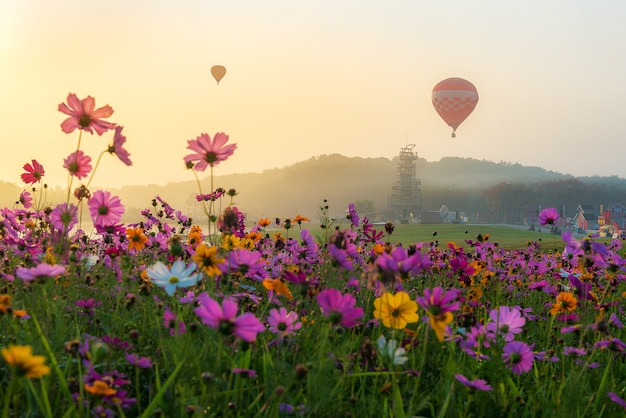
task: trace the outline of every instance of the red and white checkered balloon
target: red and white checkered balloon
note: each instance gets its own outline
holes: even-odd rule
[[[460,78],[449,78],[436,84],[432,92],[432,102],[435,109],[440,116],[449,126],[453,128],[452,137],[455,137],[455,132],[458,127],[473,111],[478,101],[478,93],[474,85],[468,81]]]

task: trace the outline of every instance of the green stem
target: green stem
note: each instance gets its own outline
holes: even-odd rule
[[[17,380],[14,374],[11,377],[9,385],[7,390],[5,394],[3,407],[2,414],[2,418],[8,418],[9,416],[9,408],[11,401],[11,400],[15,386]]]
[[[68,186],[67,199],[66,203],[69,205],[70,198],[71,194],[71,190],[73,181],[73,175],[68,171]],[[78,152],[80,148],[82,136],[82,130],[83,129],[79,130],[79,135],[78,142],[75,155],[75,163],[77,160],[78,156]]]
[[[103,150],[99,155],[95,165],[92,171],[89,179],[85,187],[88,189],[91,182],[98,167],[102,157],[108,150]]]

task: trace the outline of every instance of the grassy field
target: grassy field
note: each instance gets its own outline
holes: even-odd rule
[[[509,226],[445,224],[396,224],[393,234],[388,239],[394,243],[400,242],[405,246],[419,242],[431,242],[438,241],[441,246],[449,242],[454,242],[460,245],[464,245],[466,240],[477,240],[480,234],[483,238],[487,236],[490,242],[497,243],[504,248],[513,249],[525,247],[530,242],[537,242],[548,248],[554,248],[555,242],[557,249],[562,250],[564,245],[559,235],[551,234],[548,228],[544,227],[542,232],[529,230],[526,226],[521,227]],[[324,231],[315,224],[303,224],[303,228],[308,228],[314,236],[323,237]],[[374,229],[384,232],[384,225],[375,225]],[[347,221],[338,225],[342,228],[349,227]],[[387,240],[386,233],[383,240]]]

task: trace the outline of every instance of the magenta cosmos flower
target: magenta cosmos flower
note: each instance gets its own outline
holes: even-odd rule
[[[126,136],[122,135],[123,126],[117,126],[115,129],[114,139],[113,144],[108,147],[107,151],[112,154],[115,154],[122,162],[128,166],[132,166],[132,162],[130,159],[130,154],[123,146],[126,140]]]
[[[118,196],[111,196],[111,192],[99,190],[94,192],[88,202],[88,205],[94,225],[103,227],[116,224],[121,218],[124,212],[124,208]]]
[[[56,277],[65,272],[65,267],[60,265],[53,265],[42,263],[32,268],[18,267],[15,271],[15,275],[25,281],[31,281],[36,279],[40,281],[44,281],[47,279]]]
[[[86,177],[92,169],[91,163],[91,157],[84,154],[82,150],[78,150],[78,151],[71,153],[64,161],[63,167],[67,169],[71,175],[76,177],[80,179]]]
[[[507,306],[501,306],[496,309],[491,310],[489,316],[491,320],[487,325],[487,330],[494,334],[502,336],[504,340],[508,342],[514,340],[514,334],[520,333],[526,321],[521,315],[520,311],[516,308],[511,308]]]
[[[30,193],[26,191],[22,191],[20,194],[19,202],[23,205],[25,209],[28,209],[32,207],[32,203],[33,199]]]
[[[71,204],[58,204],[53,210],[50,215],[50,221],[52,225],[56,230],[63,231],[67,231],[71,230],[73,226],[77,223],[77,217],[78,209],[75,205]]]
[[[194,311],[201,320],[203,324],[215,329],[226,335],[234,335],[247,342],[254,342],[258,333],[266,329],[259,319],[254,316],[254,314],[247,312],[237,317],[238,306],[236,302],[229,298],[225,298],[222,302],[222,306],[204,291],[198,298],[199,307],[195,308]]]
[[[548,208],[546,208],[541,211],[539,215],[539,221],[540,225],[554,225],[556,221],[560,217],[558,212],[556,208],[552,207]]]
[[[70,133],[77,129],[83,130],[93,134],[94,130],[99,136],[108,130],[114,128],[116,124],[101,119],[110,117],[113,113],[113,109],[108,105],[95,109],[95,99],[90,96],[80,101],[74,93],[69,93],[67,100],[67,105],[64,103],[59,104],[58,110],[70,116],[61,125],[63,132]]]
[[[33,159],[30,164],[26,164],[22,167],[26,172],[21,175],[22,180],[27,184],[33,184],[41,180],[45,173],[44,168],[40,163]]]
[[[354,306],[356,299],[350,294],[346,294],[342,295],[340,291],[333,288],[332,288],[321,291],[317,296],[317,300],[324,315],[330,319],[332,323],[341,325],[349,328],[358,324],[363,315],[363,307],[355,308]]]
[[[505,364],[514,374],[521,374],[528,371],[532,368],[534,359],[534,354],[531,346],[519,341],[511,341],[504,346],[502,357]]]
[[[486,381],[482,379],[478,379],[470,381],[468,378],[460,374],[455,374],[455,378],[465,386],[471,389],[485,391],[492,391],[493,389]]]
[[[214,166],[225,160],[235,152],[236,144],[226,144],[229,138],[225,133],[216,133],[213,139],[207,134],[203,133],[194,140],[188,140],[188,144],[187,148],[195,152],[184,157],[185,164],[195,163],[194,168],[198,171],[204,171],[209,166]]]
[[[289,312],[283,307],[277,309],[271,309],[269,313],[268,321],[270,332],[277,334],[282,338],[291,335],[302,327],[302,323],[297,321],[298,319],[298,314],[293,311]]]

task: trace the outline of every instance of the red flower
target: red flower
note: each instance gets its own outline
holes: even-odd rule
[[[33,184],[41,180],[45,172],[43,166],[33,159],[32,161],[32,165],[27,163],[22,168],[27,171],[21,175],[23,181],[28,184]]]
[[[110,117],[113,113],[113,109],[108,105],[95,109],[95,99],[90,96],[80,101],[74,93],[69,93],[67,100],[68,104],[62,103],[57,107],[59,111],[70,116],[60,125],[64,133],[71,133],[76,129],[80,129],[91,133],[95,130],[98,135],[101,135],[108,130],[115,128],[115,124],[101,119]]]

